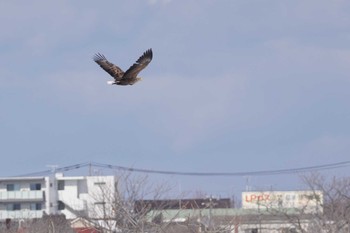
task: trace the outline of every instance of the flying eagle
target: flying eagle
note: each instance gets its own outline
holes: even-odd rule
[[[125,72],[120,68],[107,60],[105,56],[103,54],[97,53],[93,58],[93,59],[97,64],[114,78],[114,81],[108,81],[107,83],[113,85],[111,84],[122,85],[132,85],[141,80],[142,80],[142,78],[137,76],[141,70],[143,70],[151,61],[153,56],[152,49],[147,49],[149,50],[145,51],[141,57]]]

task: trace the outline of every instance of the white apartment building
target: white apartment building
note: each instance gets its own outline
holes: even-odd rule
[[[45,201],[49,199],[49,191],[47,188],[49,181],[48,177],[12,177],[10,178],[0,178],[0,219],[5,219],[9,218],[13,219],[22,218],[39,218],[43,215],[43,211],[50,212],[49,204],[48,206]]]
[[[9,219],[41,218],[44,213],[49,214],[64,214],[67,219],[71,219],[82,216],[88,216],[93,218],[97,218],[101,217],[101,206],[108,209],[106,198],[113,198],[114,192],[116,188],[116,178],[113,176],[72,176],[66,177],[61,174],[56,174],[55,176],[31,177],[14,177],[0,178],[0,220]]]

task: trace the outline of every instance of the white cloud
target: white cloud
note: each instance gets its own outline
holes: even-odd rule
[[[183,149],[194,145],[214,136],[220,131],[225,130],[225,127],[229,128],[235,126],[234,120],[237,119],[238,112],[241,107],[241,99],[244,98],[244,91],[245,85],[244,81],[241,77],[232,75],[233,76],[217,77],[215,81],[209,78],[203,78],[199,80],[176,76],[170,77],[160,77],[150,81],[145,87],[149,91],[142,93],[146,97],[142,104],[157,111],[149,111],[144,123],[148,124],[147,120],[156,119],[149,127],[154,127],[164,135],[172,138],[174,148]],[[140,108],[145,110],[145,106]],[[155,88],[159,90],[152,90]]]
[[[114,136],[123,143],[134,137],[133,133],[147,137],[153,142],[164,139],[169,143],[160,147],[183,151],[200,150],[205,142],[217,146],[225,135],[233,135],[233,140],[241,139],[234,148],[227,143],[222,147],[217,147],[218,153],[229,154],[240,151],[242,161],[247,153],[258,153],[256,167],[265,156],[267,161],[275,160],[275,166],[291,159],[281,157],[278,150],[299,151],[305,149],[305,153],[292,159],[306,159],[322,142],[316,143],[308,148],[301,148],[309,139],[322,137],[326,132],[316,130],[328,124],[328,129],[346,122],[345,117],[333,121],[323,118],[319,115],[331,107],[333,112],[348,108],[348,79],[350,55],[348,45],[349,1],[323,1],[263,2],[252,5],[245,1],[177,1],[153,0],[141,2],[129,1],[122,3],[111,1],[105,4],[82,1],[62,1],[54,3],[36,0],[30,2],[4,1],[0,3],[1,48],[5,58],[0,65],[0,87],[14,93],[27,92],[17,98],[17,103],[32,104],[28,109],[39,126],[43,114],[55,117],[46,106],[60,107],[58,111],[66,120],[54,119],[58,124],[49,124],[48,130],[53,132],[73,124],[66,119],[83,116],[94,125],[91,130],[101,127],[101,134],[111,129],[103,122],[106,118],[116,120],[113,124],[133,125],[133,132],[129,132],[127,126],[123,135],[111,131],[109,136]],[[145,48],[154,48],[155,57],[150,66],[140,74],[145,80],[132,87],[109,86],[105,83],[110,77],[90,59],[94,52],[102,52],[115,63],[126,69]],[[8,112],[8,122],[27,113],[19,107],[17,113]],[[96,138],[95,148],[105,148],[105,140]],[[337,138],[342,133],[347,137],[346,128],[329,134]],[[329,148],[337,147],[337,143],[328,142]],[[345,140],[339,146],[346,153]],[[36,99],[33,101],[27,100],[23,96]],[[79,147],[79,151],[91,149]],[[82,140],[78,145],[85,145]]]
[[[69,71],[49,74],[45,74],[44,83],[32,83],[30,89],[40,89],[38,98],[58,104],[69,111],[85,112],[88,114],[96,112],[112,115],[123,115],[134,114],[136,120],[150,130],[169,139],[174,149],[185,149],[210,138],[223,130],[227,130],[232,127],[236,127],[238,123],[243,120],[239,112],[242,107],[242,101],[245,97],[245,80],[237,75],[228,75],[224,77],[218,77],[214,80],[210,78],[204,77],[200,80],[177,76],[154,76],[149,72],[145,72],[143,81],[133,86],[113,86],[105,84],[110,77],[97,66],[91,62],[92,67],[96,66],[96,71],[92,71],[93,68],[88,71]]]
[[[29,4],[24,3],[18,4],[14,2],[3,3],[0,12],[0,25],[2,29],[2,36],[0,36],[0,41],[5,44],[10,43],[16,43],[16,47],[13,47],[13,52],[20,50],[22,54],[27,54],[42,55],[49,52],[53,52],[54,49],[72,45],[87,38],[92,31],[96,28],[97,19],[96,14],[92,9],[85,8],[77,9],[67,2],[63,1],[52,4],[47,2],[38,0],[39,1],[33,1]]]

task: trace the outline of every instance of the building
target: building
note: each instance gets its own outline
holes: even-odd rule
[[[73,219],[79,217],[99,218],[103,217],[103,213],[111,211],[110,201],[106,201],[114,197],[116,189],[116,180],[114,176],[85,176],[65,177],[61,174],[57,174],[55,180],[57,192],[57,197],[54,198],[52,203],[57,203],[57,211],[65,215],[67,219]]]
[[[272,191],[250,192],[242,192],[242,209],[268,209],[291,208],[302,209],[306,212],[317,212],[322,211],[323,199],[323,193],[320,191],[314,190],[316,191]]]
[[[116,180],[114,176],[82,176],[66,177],[61,174],[56,174],[55,176],[37,177],[18,177],[0,178],[0,220],[13,219],[41,218],[44,212],[49,215],[60,214],[64,214],[67,219],[73,219],[82,216],[87,216],[92,218],[96,218],[100,217],[100,212],[95,211],[97,206],[103,205],[103,208],[107,208],[103,199],[109,198],[114,193]]]
[[[284,209],[277,212],[271,212],[266,210],[250,209],[235,209],[231,208],[225,209],[220,208],[216,209],[185,209],[157,210],[148,212],[149,222],[153,223],[155,218],[161,216],[163,223],[177,225],[181,225],[188,230],[182,232],[202,232],[209,231],[228,233],[292,233],[299,232],[297,227],[300,227],[306,230],[315,217],[312,215],[299,215],[299,211],[292,209]],[[298,222],[296,227],[296,218]]]
[[[71,221],[71,226],[75,231],[77,233],[101,233],[94,224],[90,222],[83,218],[77,218]]]
[[[209,197],[209,198],[184,199],[174,199],[152,200],[139,200],[135,202],[135,211],[139,212],[140,211],[147,209],[155,210],[158,209],[201,209],[208,208],[209,205],[213,208],[231,208],[231,199],[227,198],[213,198]]]
[[[140,226],[151,231],[157,227],[167,227],[168,232],[203,232],[207,230],[219,230],[226,233],[292,233],[298,231],[297,227],[306,230],[315,219],[315,213],[322,214],[323,194],[318,191],[292,191],[286,192],[271,191],[267,192],[242,192],[242,209],[232,209],[230,199],[215,199],[211,198],[199,199],[164,200],[142,200],[130,202],[128,206],[130,213],[141,213]],[[51,219],[53,215],[58,219],[64,215],[64,219],[68,219],[72,226],[82,232],[88,231],[93,232],[98,232],[99,227],[113,231],[120,230],[115,218],[125,216],[124,212],[116,210],[113,206],[120,199],[116,199],[117,189],[117,178],[113,176],[66,176],[59,173],[51,176],[33,177],[20,177],[0,178],[0,222],[10,224],[10,219],[19,224],[27,219]]]
[[[315,216],[323,216],[323,194],[319,191],[270,191],[266,192],[242,192],[242,209],[226,208],[217,208],[213,205],[205,205],[205,207],[197,205],[197,208],[171,208],[161,209],[154,205],[155,208],[148,212],[147,218],[150,223],[164,223],[183,226],[183,232],[199,232],[212,231],[230,233],[291,233],[300,232],[300,230],[306,231],[315,224]]]
[[[13,177],[9,178],[0,178],[0,220],[9,219],[34,218],[41,218],[44,211],[49,213],[53,210],[48,203],[48,200],[50,200],[50,184],[49,177]]]

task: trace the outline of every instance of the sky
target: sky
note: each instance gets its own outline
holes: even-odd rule
[[[13,176],[47,169],[49,165],[65,166],[78,163],[93,162],[155,170],[194,172],[240,172],[287,169],[348,161],[350,149],[350,2],[345,0],[280,1],[276,0],[256,1],[246,0],[196,1],[192,0],[94,1],[54,1],[35,0],[28,2],[14,1],[0,1],[0,153],[2,161],[0,176]],[[156,182],[161,180],[174,184],[178,190],[206,192],[215,195],[227,195],[243,191],[247,184],[253,188],[269,188],[277,190],[293,190],[301,188],[299,174],[278,176],[248,177],[209,177],[149,176]],[[153,51],[153,61],[139,74],[144,80],[132,86],[111,86],[106,83],[112,78],[92,61],[94,53],[102,53],[112,62],[126,70],[150,47]],[[327,175],[349,176],[348,167],[327,171]]]

